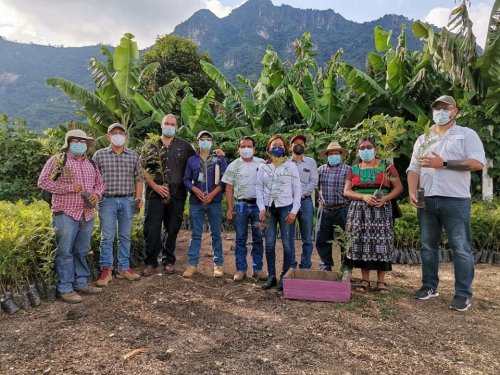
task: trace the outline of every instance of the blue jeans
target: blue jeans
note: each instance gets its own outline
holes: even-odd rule
[[[265,246],[268,271],[269,276],[276,276],[276,268],[275,264],[276,256],[275,248],[277,231],[276,231],[278,223],[279,223],[284,254],[283,257],[283,267],[281,277],[288,271],[291,266],[292,252],[290,247],[289,234],[290,228],[293,224],[286,224],[285,220],[292,208],[292,204],[288,206],[280,207],[279,208],[272,206],[268,208],[270,214],[269,223],[265,235]]]
[[[222,228],[222,207],[221,202],[217,202],[206,205],[198,204],[192,204],[190,207],[190,220],[192,232],[191,240],[188,250],[188,262],[190,266],[198,267],[200,255],[201,242],[203,231],[203,226],[206,214],[208,219],[212,241],[212,248],[214,260],[214,265],[219,266],[223,265],[223,258],[221,232]]]
[[[448,240],[453,252],[453,256],[455,276],[455,296],[459,297],[472,298],[472,289],[471,285],[474,277],[474,261],[471,246],[470,214],[471,204],[471,199],[434,196],[425,198],[426,209],[418,209],[420,227],[422,266],[422,285],[437,289],[439,281],[438,273],[439,267],[439,249],[442,227],[444,227]]]
[[[254,225],[259,222],[259,210],[256,204],[241,203],[241,202],[236,205],[235,218],[236,242],[235,252],[236,270],[239,272],[247,272],[247,252],[248,224],[249,222],[251,225],[252,237],[252,245],[251,249],[252,261],[252,268],[254,273],[262,270],[263,262],[263,242],[261,230]]]
[[[101,235],[100,248],[100,260],[99,265],[101,269],[108,268],[113,268],[114,259],[113,252],[113,247],[115,238],[117,223],[118,225],[118,248],[117,259],[119,272],[129,268],[130,249],[131,241],[130,237],[134,214],[133,212],[134,196],[127,196],[125,197],[104,197],[99,204],[99,214]]]
[[[94,224],[94,219],[87,221],[82,218],[78,221],[62,213],[60,214],[53,214],[53,226],[56,230],[56,241],[55,266],[57,278],[56,288],[61,293],[65,293],[84,288],[88,285],[90,273],[87,257],[90,247],[91,236]]]
[[[311,197],[307,197],[301,200],[301,206],[297,215],[297,219],[300,230],[302,242],[302,247],[301,260],[299,266],[300,269],[310,269],[312,265],[311,258],[313,249],[312,238],[313,225],[314,207],[313,202]],[[290,227],[289,238],[292,257],[291,265],[292,269],[297,267],[297,263],[295,260],[295,222]]]

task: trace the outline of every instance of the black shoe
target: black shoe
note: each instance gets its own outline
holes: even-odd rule
[[[276,286],[277,284],[277,280],[275,276],[269,276],[264,284],[261,286],[263,290],[267,290],[272,288]]]
[[[420,300],[426,300],[435,297],[439,296],[439,294],[436,290],[432,288],[427,286],[424,286],[421,288],[415,293],[414,298]]]
[[[462,312],[467,311],[470,306],[471,306],[471,302],[469,298],[455,296],[450,308],[451,309]]]
[[[283,291],[283,278],[280,278],[280,279],[277,284],[277,290],[279,291]]]

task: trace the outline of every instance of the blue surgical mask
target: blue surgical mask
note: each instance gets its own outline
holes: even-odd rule
[[[368,161],[366,162],[373,160],[375,156],[375,151],[372,147],[372,149],[368,149],[362,150],[359,151],[359,155],[362,161]]]
[[[451,118],[451,111],[442,109],[443,110],[434,110],[433,113],[433,118],[434,122],[440,126],[443,126],[450,122]]]
[[[285,150],[284,148],[279,146],[274,146],[276,147],[272,147],[269,151],[269,154],[275,157],[281,157],[285,156]]]
[[[328,164],[332,166],[338,165],[341,161],[341,156],[339,155],[335,155],[335,154],[333,155],[329,155],[327,159],[328,159]]]
[[[200,140],[199,142],[199,146],[201,150],[210,150],[212,146],[212,141],[208,140]]]
[[[162,129],[162,133],[165,137],[170,138],[174,136],[176,132],[176,127],[174,126],[163,126]]]
[[[72,154],[79,156],[84,154],[87,150],[87,144],[85,143],[70,143],[69,149]]]

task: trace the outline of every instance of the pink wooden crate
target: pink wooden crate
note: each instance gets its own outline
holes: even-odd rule
[[[351,284],[349,278],[341,281],[337,281],[336,273],[332,272],[304,270],[291,269],[284,275],[283,286],[283,297],[291,299],[319,301],[336,302],[349,302],[351,295]]]

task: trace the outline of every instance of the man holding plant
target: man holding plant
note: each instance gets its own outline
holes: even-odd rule
[[[342,148],[338,142],[331,142],[326,149],[320,152],[320,156],[327,159],[327,163],[318,168],[319,179],[318,192],[319,209],[317,226],[316,247],[322,262],[321,269],[327,271],[332,271],[333,262],[332,251],[332,241],[334,238],[334,230],[336,225],[345,231],[349,201],[343,194],[346,178],[350,171],[350,167],[342,161],[348,154],[347,150]]]
[[[98,294],[103,290],[90,285],[90,272],[87,257],[90,246],[91,236],[94,224],[94,207],[99,201],[104,191],[104,184],[100,172],[86,155],[87,151],[95,145],[94,139],[81,130],[70,130],[66,134],[62,149],[64,153],[54,156],[47,161],[38,179],[38,186],[52,194],[52,203],[53,225],[56,231],[56,243],[55,266],[57,281],[56,287],[61,299],[68,303],[76,303],[81,302],[82,298],[77,292],[84,294]]]
[[[190,206],[189,213],[192,232],[190,244],[188,250],[188,266],[182,277],[190,278],[198,272],[198,268],[205,215],[207,216],[211,234],[214,266],[214,278],[223,278],[223,255],[221,230],[222,232],[222,202],[225,183],[221,181],[227,166],[227,162],[223,156],[219,156],[212,150],[213,140],[212,134],[207,131],[201,131],[197,137],[199,153],[190,157],[187,163],[184,175],[184,185],[190,192]]]
[[[422,156],[421,148],[425,140],[423,135],[418,138],[414,146],[411,163],[407,171],[410,203],[418,209],[420,229],[422,264],[422,286],[415,294],[415,299],[424,300],[438,296],[439,246],[443,226],[452,249],[455,273],[455,296],[449,308],[458,311],[465,311],[471,306],[472,290],[472,283],[474,276],[474,262],[471,246],[470,214],[471,204],[470,184],[471,180],[471,171],[481,170],[485,164],[485,152],[481,141],[475,130],[455,124],[458,113],[454,97],[444,95],[435,100],[431,106],[434,123],[430,131],[438,137],[436,142],[429,146],[429,152]],[[418,190],[423,188],[424,201],[418,200]]]
[[[99,214],[101,234],[100,249],[100,264],[101,274],[96,284],[100,286],[106,286],[112,279],[112,271],[114,262],[113,251],[116,230],[118,226],[118,248],[117,261],[118,269],[115,277],[133,281],[139,279],[139,275],[132,270],[129,263],[131,241],[130,237],[135,208],[142,206],[143,176],[139,155],[125,146],[127,138],[126,128],[117,122],[109,126],[106,137],[110,142],[110,146],[97,151],[93,158],[101,173],[105,184],[104,196],[99,204]]]
[[[168,114],[162,119],[161,127],[162,134],[160,139],[145,143],[141,153],[141,158],[144,170],[144,177],[147,184],[144,221],[144,234],[146,257],[142,276],[151,276],[158,265],[158,254],[163,250],[162,264],[166,273],[171,274],[175,273],[174,265],[176,260],[175,251],[177,235],[181,227],[183,218],[185,202],[187,195],[183,180],[187,161],[195,152],[192,146],[187,141],[175,136],[178,127],[176,117],[172,114]],[[162,238],[162,222],[165,230]]]

